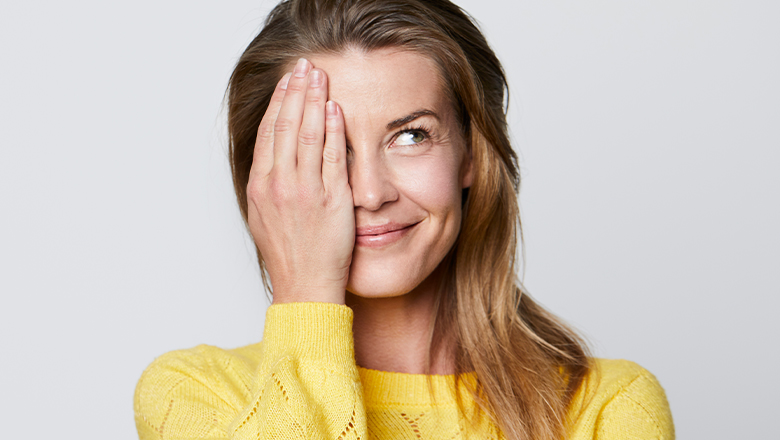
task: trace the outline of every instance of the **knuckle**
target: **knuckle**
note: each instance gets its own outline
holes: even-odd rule
[[[276,93],[273,94],[270,102],[276,104],[280,104],[283,102],[285,94],[286,94],[286,90],[279,88],[278,87]]]
[[[318,144],[320,140],[320,136],[316,131],[309,129],[302,129],[299,133],[298,139],[300,144],[307,146],[314,146]]]
[[[341,156],[338,150],[334,148],[323,148],[323,161],[327,163],[334,164],[339,162]]]
[[[284,205],[287,203],[290,194],[289,187],[285,181],[277,177],[272,177],[269,181],[268,189],[269,193],[269,198],[273,204],[277,206]]]
[[[311,106],[324,106],[324,96],[318,93],[308,93],[306,97],[306,103],[310,105]]]
[[[342,127],[339,123],[332,119],[328,119],[326,124],[325,131],[329,134],[338,135],[342,133]]]
[[[288,84],[287,89],[287,93],[294,92],[301,92],[305,91],[307,85],[305,81],[298,80],[296,79],[291,79]]]
[[[264,123],[259,126],[258,131],[258,138],[262,140],[265,140],[270,139],[274,132],[274,126],[268,123]]]
[[[285,133],[291,131],[293,126],[293,121],[289,119],[285,118],[280,118],[275,121],[273,128],[273,131],[277,133]]]

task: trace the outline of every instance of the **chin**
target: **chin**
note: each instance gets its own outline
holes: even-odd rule
[[[389,252],[382,255],[377,255],[370,250],[364,253],[358,248],[353,255],[347,287],[347,291],[356,296],[364,298],[383,298],[396,297],[408,294],[416,290],[423,295],[425,292],[432,293],[438,290],[438,286],[434,279],[438,273],[437,269],[451,247],[449,242],[444,246],[428,248],[428,252],[413,252],[417,249],[405,249],[406,252]]]
[[[347,284],[347,291],[357,296],[365,298],[386,298],[404,295],[410,292],[420,285],[434,270],[436,266],[428,267],[424,264],[419,264],[421,260],[407,255],[399,254],[382,258],[375,258],[378,256],[363,255],[358,251],[352,256],[352,265],[349,271],[349,280]]]
[[[422,283],[429,273],[420,274],[419,270],[412,270],[408,267],[400,267],[387,261],[371,263],[363,262],[358,258],[353,257],[353,263],[350,269],[350,274],[347,286],[347,291],[359,297],[368,298],[384,298],[400,296],[409,293]]]

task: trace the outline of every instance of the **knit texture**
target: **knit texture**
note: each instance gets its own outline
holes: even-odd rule
[[[352,332],[352,311],[346,306],[322,303],[292,303],[270,306],[267,312],[263,342],[230,350],[203,345],[187,350],[174,351],[157,358],[143,373],[137,385],[134,402],[136,425],[141,440],[208,439],[254,440],[269,439],[459,439],[463,438],[504,439],[499,430],[486,416],[469,425],[456,408],[454,375],[425,375],[384,372],[357,367],[355,362]],[[568,417],[570,440],[599,439],[674,439],[674,429],[666,397],[655,377],[637,364],[628,361],[595,359],[593,370],[573,400]],[[473,410],[476,405],[462,387],[466,412]],[[476,381],[476,374],[468,373],[462,377],[464,381]]]

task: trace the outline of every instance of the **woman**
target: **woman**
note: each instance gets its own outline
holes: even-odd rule
[[[289,0],[277,6],[237,64],[229,85],[229,123],[232,171],[239,205],[256,244],[265,284],[274,291],[262,343],[232,350],[203,346],[158,357],[140,379],[134,404],[140,438],[329,438],[506,438],[511,439],[674,438],[665,393],[652,375],[632,362],[590,359],[579,338],[524,294],[514,274],[519,222],[516,196],[519,183],[515,157],[507,136],[504,106],[506,83],[502,68],[480,32],[461,10],[445,0]]]

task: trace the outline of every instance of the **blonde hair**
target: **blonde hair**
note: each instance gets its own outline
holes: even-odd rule
[[[517,197],[520,182],[516,156],[509,141],[505,115],[506,79],[500,63],[473,21],[460,8],[446,0],[290,0],[281,2],[268,16],[264,27],[241,56],[230,79],[228,93],[229,150],[235,190],[242,215],[247,221],[247,186],[257,128],[268,105],[275,86],[287,66],[301,56],[338,53],[349,49],[372,50],[395,47],[420,53],[436,62],[473,157],[473,184],[464,192],[462,224],[458,240],[443,264],[446,269],[437,311],[433,344],[448,330],[454,330],[456,341],[455,361],[457,373],[476,371],[477,381],[469,390],[483,414],[489,416],[509,439],[558,439],[566,436],[566,413],[571,400],[590,369],[586,347],[577,335],[526,295],[516,275],[516,255],[522,238]],[[269,286],[263,259],[258,249],[258,258],[264,283]]]

